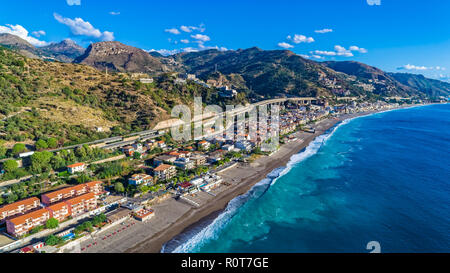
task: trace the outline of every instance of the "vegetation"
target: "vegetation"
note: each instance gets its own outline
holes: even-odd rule
[[[54,218],[51,218],[46,222],[45,227],[48,229],[54,229],[58,227],[59,226],[59,222],[58,220]]]

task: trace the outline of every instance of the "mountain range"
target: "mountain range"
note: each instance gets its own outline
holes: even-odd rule
[[[265,50],[255,47],[247,49],[220,51],[215,49],[164,56],[156,52],[149,52],[117,42],[103,42],[93,43],[86,49],[69,40],[65,40],[59,43],[54,43],[44,47],[35,47],[19,37],[9,34],[0,34],[0,44],[14,50],[27,57],[89,65],[102,71],[141,73],[146,73],[150,75],[158,75],[165,72],[184,72],[193,74],[214,86],[228,85],[246,93],[249,97],[258,98],[267,98],[283,96],[359,96],[363,95],[388,97],[397,96],[438,97],[450,95],[450,83],[440,81],[427,78],[421,75],[406,73],[388,73],[378,68],[354,61],[336,61],[318,62],[306,59],[288,50]]]

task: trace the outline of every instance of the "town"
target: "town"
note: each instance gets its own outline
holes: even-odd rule
[[[94,234],[101,234],[100,239],[77,249],[82,252],[94,247],[101,241],[107,241],[112,236],[123,233],[137,225],[157,225],[155,216],[160,212],[153,206],[170,198],[194,208],[204,206],[233,183],[220,175],[224,171],[252,161],[261,156],[270,156],[272,152],[260,148],[266,139],[250,137],[247,133],[254,124],[246,121],[244,131],[234,129],[234,135],[225,137],[224,132],[219,131],[197,140],[178,142],[173,139],[168,129],[151,130],[64,148],[54,148],[51,139],[37,141],[35,151],[26,150],[23,145],[17,144],[12,149],[13,159],[2,160],[2,175],[7,178],[9,173],[17,173],[26,168],[33,171],[30,175],[0,182],[2,203],[8,203],[0,208],[0,220],[3,227],[0,237],[0,252],[42,253],[71,252],[73,247],[93,239]],[[328,118],[335,119],[341,115],[392,109],[406,102],[401,100],[368,102],[361,100],[351,99],[329,103],[328,99],[312,98],[308,100],[285,100],[280,103],[279,132],[275,132],[279,138],[281,145],[298,140],[295,133],[301,131],[310,135],[316,132],[311,125]],[[409,102],[407,103],[422,103],[422,101]]]

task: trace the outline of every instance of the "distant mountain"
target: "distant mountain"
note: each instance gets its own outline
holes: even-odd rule
[[[231,85],[241,86],[244,84],[247,89],[261,96],[267,97],[282,96],[328,96],[339,90],[344,88],[354,94],[359,91],[348,83],[346,74],[337,73],[333,70],[321,65],[316,62],[306,59],[288,50],[274,50],[266,51],[255,47],[250,49],[231,51],[208,50],[204,51],[187,53],[182,53],[172,56],[177,63],[181,64],[183,69],[190,73],[194,73],[205,80],[218,78],[217,73],[224,75],[231,83]],[[327,85],[327,80],[336,80],[336,84],[339,88],[331,87]],[[232,78],[237,79],[237,83],[233,84]]]
[[[421,96],[425,95],[434,97],[439,96],[445,96],[450,94],[450,84],[445,82],[440,81],[427,78],[422,75],[403,73],[387,73],[375,67],[354,61],[329,61],[321,63],[334,70],[355,76],[360,80],[366,83],[372,84],[375,88],[374,93],[378,93],[384,95],[399,95],[404,96],[417,95]]]
[[[22,55],[23,55],[30,58],[35,58],[35,59],[39,58],[43,54],[37,48],[25,40],[17,36],[11,34],[3,33],[4,34],[0,34],[0,45],[4,46],[5,47],[16,51]]]
[[[125,45],[119,42],[113,41],[115,42],[100,42],[91,44],[87,49],[84,54],[75,59],[74,63],[86,64],[101,70],[105,70],[107,68],[113,71],[124,72],[142,72],[149,73],[162,72],[164,68],[163,64],[156,58],[152,56],[146,51],[133,47]]]
[[[387,73],[401,83],[417,90],[419,90],[425,93],[429,96],[433,97],[442,96],[446,96],[450,95],[450,83],[433,79],[426,78],[422,75],[406,73]]]
[[[69,39],[66,39],[59,43],[53,43],[47,46],[41,47],[40,50],[49,56],[52,56],[57,59],[64,62],[71,62],[75,59],[80,56],[85,52],[85,48],[82,47],[77,44],[73,41]]]

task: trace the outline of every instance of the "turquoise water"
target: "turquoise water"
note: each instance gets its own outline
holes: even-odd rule
[[[302,152],[294,156],[286,168],[272,171],[272,175],[280,174],[277,179],[264,179],[248,193],[231,201],[227,208],[216,217],[187,232],[166,245],[165,251],[182,252],[370,252],[365,247],[370,240],[379,242],[382,252],[450,252],[450,105],[433,105],[380,113],[343,122],[325,135],[319,137]]]

